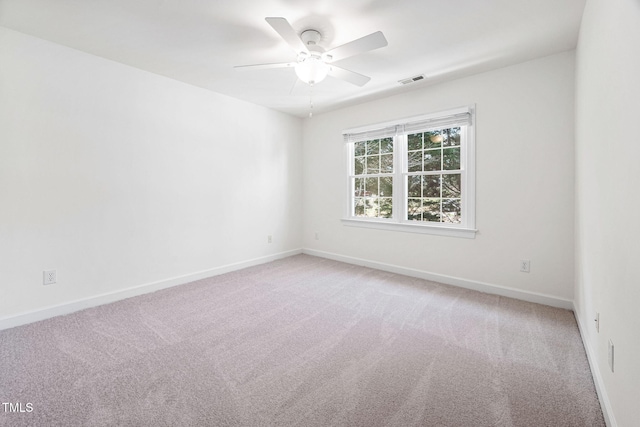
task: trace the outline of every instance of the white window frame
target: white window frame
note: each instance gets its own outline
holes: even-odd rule
[[[345,212],[342,221],[344,225],[377,229],[468,238],[474,238],[477,231],[475,221],[475,105],[453,109],[350,129],[343,131],[347,164],[347,194]],[[407,219],[407,176],[412,173],[407,172],[407,133],[416,133],[429,130],[444,129],[458,125],[439,125],[421,127],[420,123],[436,122],[457,116],[466,113],[470,116],[470,124],[461,127],[461,150],[460,159],[461,181],[461,212],[462,222],[458,224],[427,222],[420,222]],[[354,166],[354,143],[349,139],[354,135],[359,135],[359,141],[365,134],[367,139],[375,139],[393,135],[394,145],[393,202],[393,217],[387,218],[355,217],[353,203],[355,190],[353,184],[355,175]],[[405,126],[412,131],[404,131]]]

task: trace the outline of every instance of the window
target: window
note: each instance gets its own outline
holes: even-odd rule
[[[471,106],[458,109],[345,131],[344,135],[348,153],[348,212],[344,221],[349,225],[353,225],[474,238],[475,234],[474,131],[474,110]]]
[[[406,175],[407,183],[407,220],[457,224],[462,223],[461,206],[461,167],[460,157],[461,127],[456,127],[439,130],[435,130],[406,135],[407,153],[407,171]],[[405,144],[404,140],[399,143]]]
[[[394,155],[393,151],[394,143],[393,138],[384,138],[365,141],[356,142],[354,146],[354,174],[353,178],[354,188],[354,216],[361,217],[392,218],[393,209],[393,189]]]

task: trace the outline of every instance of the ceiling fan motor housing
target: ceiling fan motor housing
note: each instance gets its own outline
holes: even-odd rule
[[[313,29],[309,29],[304,31],[299,35],[304,44],[311,50],[316,47],[321,49],[318,44],[322,37],[320,32]]]

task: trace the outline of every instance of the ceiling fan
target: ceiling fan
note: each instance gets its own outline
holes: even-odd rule
[[[307,29],[299,35],[285,18],[279,17],[268,17],[264,18],[271,26],[287,43],[297,53],[297,60],[291,62],[236,66],[239,69],[264,69],[293,67],[298,77],[307,84],[313,85],[323,80],[327,75],[344,80],[358,86],[363,86],[369,81],[370,77],[336,66],[334,62],[379,48],[387,46],[388,42],[381,31],[376,32],[334,48],[327,51],[317,43],[322,39],[321,33],[314,29]]]

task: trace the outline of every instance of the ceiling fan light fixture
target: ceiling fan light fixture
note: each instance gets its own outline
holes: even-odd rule
[[[299,79],[310,85],[316,84],[322,81],[327,75],[330,69],[330,66],[319,58],[313,56],[309,56],[296,64],[295,71]]]

